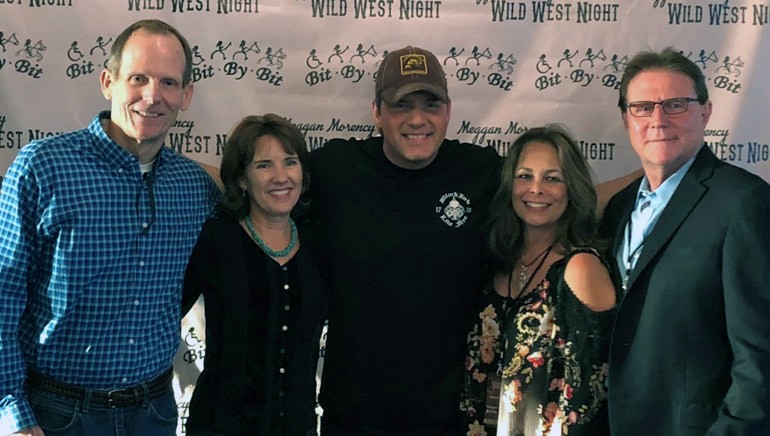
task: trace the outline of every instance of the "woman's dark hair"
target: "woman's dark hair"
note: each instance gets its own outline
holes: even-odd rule
[[[550,124],[543,127],[537,127],[528,130],[516,139],[509,149],[502,169],[500,185],[493,199],[491,208],[488,247],[493,259],[493,268],[500,270],[511,269],[520,256],[523,245],[523,225],[513,208],[513,197],[512,190],[515,171],[523,151],[528,144],[537,142],[552,145],[556,151],[567,189],[568,202],[566,209],[559,222],[555,237],[554,244],[560,244],[567,250],[577,247],[596,245],[597,223],[595,213],[597,198],[591,175],[591,171],[574,138],[564,126],[556,124]]]
[[[304,211],[309,204],[303,197],[309,188],[310,177],[307,171],[308,154],[305,140],[300,130],[285,118],[275,114],[269,113],[261,116],[248,116],[239,121],[228,135],[224,148],[220,171],[220,177],[224,186],[224,196],[222,204],[223,211],[237,219],[242,219],[248,214],[250,205],[248,196],[244,196],[240,183],[244,179],[246,167],[253,159],[257,141],[264,136],[271,136],[281,143],[285,152],[289,154],[297,154],[301,165],[303,178],[300,199],[292,212],[293,215]]]

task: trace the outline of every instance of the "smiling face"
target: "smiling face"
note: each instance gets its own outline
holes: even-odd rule
[[[526,230],[530,231],[535,229],[555,232],[559,222],[568,205],[568,197],[567,188],[555,146],[542,142],[532,142],[525,145],[515,169],[512,189],[513,207],[516,214],[521,220]]]
[[[701,105],[696,101],[690,101],[686,112],[674,115],[667,115],[660,105],[656,105],[650,117],[636,117],[627,112],[622,115],[632,146],[639,157],[653,189],[658,186],[698,152],[704,141],[704,131],[710,117],[712,108],[710,100]],[[626,100],[630,103],[641,101],[658,102],[673,98],[697,98],[693,80],[683,73],[659,69],[641,71],[629,82]]]
[[[187,110],[193,94],[192,83],[183,88],[183,75],[185,68],[185,56],[183,48],[178,39],[171,34],[154,34],[140,28],[130,36],[125,45],[121,59],[119,72],[115,75],[106,69],[102,71],[100,78],[103,96],[111,101],[111,124],[107,130],[108,135],[116,142],[144,161],[150,161],[160,148],[170,127],[174,124],[179,110]]]
[[[427,92],[414,92],[406,95],[392,105],[388,105],[383,101],[379,108],[373,103],[373,116],[376,127],[381,130],[383,138],[383,149],[386,156],[393,164],[406,169],[418,169],[423,168],[430,164],[436,156],[446,134],[451,112],[451,102],[445,103],[433,95]]]
[[[248,192],[250,215],[258,220],[288,219],[290,213],[298,201],[302,188],[302,168],[299,157],[295,154],[290,154],[285,151],[283,146],[274,136],[262,136],[257,140],[252,161],[246,165],[243,178],[240,183],[240,187]]]

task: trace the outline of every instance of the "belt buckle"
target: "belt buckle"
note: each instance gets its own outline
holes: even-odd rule
[[[134,400],[137,401],[138,394],[136,390],[131,388],[125,388],[123,389],[119,389],[111,390],[107,392],[107,406],[114,409],[120,407],[116,403],[121,400],[115,397],[119,395],[132,395]],[[125,399],[122,400],[125,401]]]
[[[117,408],[116,404],[115,403],[117,400],[112,396],[119,393],[123,390],[109,390],[111,391],[107,391],[107,406],[112,409]]]
[[[118,389],[110,391],[107,391],[107,406],[111,409],[113,409],[117,407],[115,404],[116,399],[112,397],[112,395],[121,391]]]

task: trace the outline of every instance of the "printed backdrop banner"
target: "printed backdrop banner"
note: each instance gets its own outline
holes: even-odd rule
[[[409,44],[433,50],[445,67],[453,104],[448,136],[495,149],[503,155],[513,140],[527,128],[553,122],[565,123],[579,140],[599,182],[622,175],[640,166],[627,140],[617,106],[619,80],[629,58],[637,51],[672,46],[697,63],[705,73],[715,107],[705,139],[717,156],[770,180],[770,122],[770,87],[765,83],[770,66],[770,6],[767,0],[713,1],[624,0],[615,2],[540,0],[522,2],[499,0],[0,0],[0,174],[4,174],[20,148],[29,141],[86,126],[97,112],[110,107],[100,93],[98,79],[113,39],[131,22],[145,18],[160,18],[174,25],[188,38],[193,49],[195,91],[191,108],[180,114],[166,144],[200,162],[218,167],[227,133],[243,115],[273,112],[291,118],[305,133],[309,147],[316,148],[333,137],[365,137],[376,133],[370,117],[376,69],[386,53]],[[200,306],[184,322],[175,383],[181,415],[179,433],[183,433],[186,406],[205,353]]]

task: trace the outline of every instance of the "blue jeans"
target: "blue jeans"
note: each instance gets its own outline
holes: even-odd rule
[[[96,407],[88,403],[88,398],[84,401],[70,399],[46,392],[27,388],[26,393],[39,426],[43,429],[46,436],[82,436],[86,435],[113,436],[175,436],[178,418],[173,390],[169,388],[166,393],[139,406],[119,408]]]

